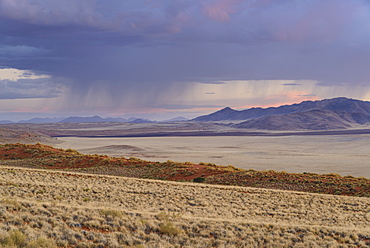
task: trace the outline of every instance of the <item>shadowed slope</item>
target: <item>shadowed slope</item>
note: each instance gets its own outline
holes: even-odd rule
[[[370,115],[356,113],[336,112],[328,110],[321,110],[317,109],[304,112],[288,114],[268,116],[262,117],[237,124],[232,126],[239,128],[255,129],[276,130],[322,130],[341,129],[345,129],[351,127],[355,124],[363,124],[370,123]]]

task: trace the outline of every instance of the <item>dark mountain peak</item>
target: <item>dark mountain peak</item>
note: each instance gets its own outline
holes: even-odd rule
[[[344,97],[337,97],[336,98],[328,99],[325,100],[353,100],[355,99]]]
[[[234,110],[233,109],[229,107],[226,107],[216,112],[225,112],[236,111]]]
[[[195,121],[212,121],[229,120],[235,118],[235,116],[233,116],[239,112],[239,111],[234,110],[229,107],[226,107],[209,115],[205,116],[201,116],[194,119],[192,120]]]
[[[64,119],[59,122],[64,123],[80,123],[97,122],[104,122],[103,118],[102,118],[99,116],[88,117],[84,117],[72,116],[74,117],[69,117]]]
[[[153,121],[146,119],[141,118],[137,118],[129,122],[134,123],[153,123]]]

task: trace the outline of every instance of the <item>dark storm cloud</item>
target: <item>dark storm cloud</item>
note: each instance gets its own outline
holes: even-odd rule
[[[50,79],[46,78],[39,78],[37,79],[19,79],[15,81],[11,80],[0,80],[0,99],[12,99],[35,98],[49,98],[56,97],[60,95],[62,91],[62,86],[51,82],[50,83]]]
[[[144,91],[149,92],[141,101],[154,101],[160,99],[159,95],[175,83],[179,90],[186,86],[185,82],[219,82],[229,80],[310,79],[319,81],[323,84],[349,83],[354,84],[366,83],[370,75],[369,65],[370,17],[368,1],[362,0],[273,0],[130,0],[124,1],[76,0],[1,0],[0,5],[0,65],[20,69],[27,69],[50,75],[57,78],[63,78],[75,96],[81,98],[93,88],[99,87],[118,102],[129,94],[139,97]]]

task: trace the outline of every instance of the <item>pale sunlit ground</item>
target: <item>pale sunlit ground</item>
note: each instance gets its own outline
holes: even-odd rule
[[[78,138],[72,137],[58,138],[62,143],[54,146],[62,148],[72,148],[84,153],[95,154],[104,154],[115,156],[135,157],[152,161],[165,161],[170,160],[182,162],[188,161],[197,163],[202,162],[213,163],[220,165],[233,165],[237,167],[246,169],[286,171],[291,172],[336,173],[343,175],[362,176],[370,178],[370,135],[338,135],[334,136],[296,136],[274,137],[163,137],[137,138]]]

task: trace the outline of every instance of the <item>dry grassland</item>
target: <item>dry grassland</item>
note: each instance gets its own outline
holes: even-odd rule
[[[3,166],[0,170],[0,243],[3,247],[228,247],[370,247],[370,198],[326,195],[252,188],[185,183],[72,173],[7,167]]]

